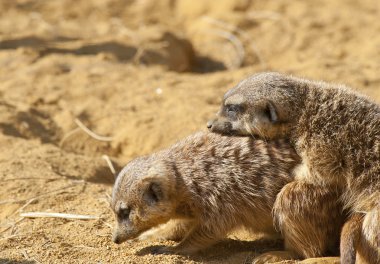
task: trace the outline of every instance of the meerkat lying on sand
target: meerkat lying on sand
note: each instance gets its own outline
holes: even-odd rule
[[[306,183],[332,190],[337,189],[342,189],[343,193],[341,197],[345,207],[350,211],[351,217],[343,229],[341,240],[341,257],[342,263],[354,263],[356,258],[357,262],[372,263],[380,263],[380,106],[367,98],[352,91],[341,85],[333,85],[322,82],[311,81],[276,73],[261,73],[244,80],[225,94],[222,107],[216,118],[207,124],[211,131],[223,134],[252,136],[256,135],[262,138],[269,139],[285,138],[290,140],[302,160],[302,166],[295,171],[295,178],[301,182]],[[281,215],[274,215],[281,224],[282,219]],[[291,187],[286,186],[287,190],[291,193]]]
[[[154,253],[161,253],[191,254],[207,247],[226,237],[228,233],[242,226],[252,231],[264,232],[271,235],[278,235],[274,228],[271,212],[277,195],[282,187],[293,180],[291,172],[300,159],[287,142],[282,140],[269,142],[246,137],[227,137],[211,133],[200,132],[190,136],[167,149],[153,154],[135,159],[128,163],[118,176],[113,189],[111,206],[117,218],[117,225],[114,232],[113,241],[119,243],[136,238],[145,231],[174,219],[176,224],[159,230],[156,237],[181,241],[174,247],[162,247]],[[299,229],[319,237],[321,241],[320,246],[325,250],[334,247],[339,237],[335,235],[341,226],[342,220],[337,200],[338,194],[327,193],[322,191],[320,195],[334,200],[336,203],[325,204],[321,198],[310,201],[328,218],[330,229],[322,228],[308,231],[310,223],[305,223],[304,227],[300,225]],[[303,207],[303,193],[292,197]],[[295,219],[291,216],[285,220],[290,226]]]

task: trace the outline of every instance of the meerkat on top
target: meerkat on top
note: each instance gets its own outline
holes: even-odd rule
[[[214,120],[209,121],[208,128],[212,131],[220,134],[255,136],[267,139],[287,138],[295,148],[302,160],[302,166],[295,169],[295,176],[297,180],[331,189],[338,188],[343,188],[342,198],[345,208],[349,209],[352,216],[343,229],[341,240],[341,255],[342,263],[354,263],[356,258],[357,262],[372,263],[380,263],[380,106],[367,98],[341,85],[334,85],[323,82],[312,81],[276,73],[261,73],[244,80],[225,94],[222,107]]]
[[[171,220],[176,220],[174,225],[158,229],[157,238],[179,240],[179,244],[174,247],[162,247],[154,253],[192,254],[213,244],[224,238],[233,230],[241,227],[278,236],[273,225],[273,218],[271,214],[276,197],[284,185],[293,181],[291,171],[299,162],[299,158],[285,140],[267,142],[246,137],[228,137],[210,133],[199,132],[186,138],[169,148],[153,154],[135,159],[128,163],[120,173],[114,185],[111,206],[116,216],[117,222],[113,237],[114,242],[118,243],[139,237],[145,231]],[[300,230],[314,234],[320,241],[320,250],[327,251],[334,247],[339,237],[335,235],[340,228],[342,223],[338,202],[327,204],[315,198],[312,202],[329,218],[325,220],[330,222],[330,229],[315,228],[311,233],[308,229],[310,223],[305,223],[305,227],[300,225]],[[337,201],[338,194],[324,193],[323,198]],[[301,205],[304,201],[301,193],[296,199]],[[291,215],[286,221],[296,221]]]

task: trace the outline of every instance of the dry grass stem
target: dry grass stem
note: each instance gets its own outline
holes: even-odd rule
[[[54,178],[50,178],[34,177],[22,177],[18,178],[14,177],[15,178],[8,178],[0,180],[0,182],[12,181],[19,180],[43,180],[48,181],[61,180],[64,178],[57,178],[59,177]]]
[[[110,159],[108,155],[102,155],[102,157],[106,162],[108,166],[110,169],[110,170],[115,177],[116,171],[113,165],[111,160]]]
[[[0,205],[4,204],[13,203],[20,203],[28,201],[34,199],[51,195],[52,193],[61,192],[66,189],[70,188],[77,185],[76,182],[75,184],[71,184],[61,188],[56,189],[46,192],[43,194],[32,197],[27,198],[23,199],[11,199],[0,201]]]
[[[216,19],[206,16],[202,17],[209,23],[234,33],[238,34],[242,37],[245,42],[250,43],[249,45],[251,49],[252,52],[256,55],[263,70],[265,70],[267,67],[266,63],[258,47],[247,33],[237,27],[233,25],[220,20]],[[244,47],[242,43],[241,45]]]
[[[60,213],[40,212],[28,212],[26,213],[21,213],[20,215],[21,217],[32,218],[61,218],[68,219],[87,220],[97,219],[101,218],[98,216],[86,215],[72,214]]]
[[[112,137],[102,136],[95,133],[85,126],[79,119],[75,119],[75,122],[79,127],[80,128],[91,137],[97,140],[102,141],[112,141],[113,139]]]
[[[24,204],[23,206],[18,209],[18,212],[22,212],[23,210],[24,209],[30,204],[37,200],[37,198],[33,198],[31,199]]]
[[[21,218],[17,220],[12,224],[0,231],[0,233],[3,233],[12,228],[12,229],[19,223],[25,219],[26,218]]]
[[[241,67],[244,61],[245,55],[245,51],[244,47],[242,43],[237,36],[228,31],[222,30],[213,30],[213,34],[214,33],[219,36],[224,38],[231,42],[231,43],[235,49],[237,54],[237,59],[238,57],[235,67],[237,68]]]
[[[82,130],[78,127],[79,128],[76,128],[72,130],[65,134],[63,138],[61,140],[59,144],[59,146],[61,149],[65,141],[73,135]]]
[[[109,205],[110,206],[111,206],[112,196],[111,198],[110,194],[106,193],[105,194],[107,198],[107,201]]]

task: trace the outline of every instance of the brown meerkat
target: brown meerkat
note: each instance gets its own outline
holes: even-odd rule
[[[287,138],[295,148],[302,160],[302,166],[295,171],[295,178],[301,181],[330,189],[337,188],[343,188],[342,200],[345,206],[350,212],[352,216],[343,229],[341,240],[341,257],[342,263],[354,263],[356,258],[358,262],[371,263],[380,263],[380,106],[367,98],[342,85],[334,85],[323,82],[312,81],[276,73],[261,73],[244,80],[225,94],[222,107],[216,118],[208,123],[209,129],[214,132],[233,135],[255,135],[266,139]],[[278,219],[281,223],[281,216],[276,215]]]
[[[117,243],[136,238],[145,231],[171,220],[177,221],[173,224],[159,228],[157,233],[143,234],[143,237],[156,237],[162,239],[181,240],[175,247],[162,247],[153,253],[163,253],[190,254],[207,247],[226,237],[228,233],[237,228],[244,227],[252,231],[264,232],[271,235],[278,235],[274,228],[271,212],[277,195],[283,186],[293,180],[291,172],[299,161],[298,157],[286,141],[282,140],[267,142],[246,137],[228,137],[210,133],[199,132],[186,138],[167,149],[148,156],[138,158],[128,163],[118,176],[113,189],[111,205],[117,220],[113,241]],[[310,201],[322,212],[329,217],[324,221],[334,221],[327,230],[325,227],[309,231],[309,223],[305,223],[305,229],[300,225],[300,232],[314,234],[321,242],[313,245],[303,242],[297,247],[302,251],[302,247],[321,247],[317,250],[328,251],[338,247],[338,231],[342,223],[339,207],[337,200],[338,195],[321,191],[320,196],[332,199],[337,203],[324,204],[324,199]],[[303,199],[294,195],[295,199],[302,205]],[[290,222],[296,220],[291,216],[285,220]],[[291,257],[292,253],[283,255],[285,259]],[[255,263],[265,263],[258,259]],[[271,260],[277,260],[275,255]]]

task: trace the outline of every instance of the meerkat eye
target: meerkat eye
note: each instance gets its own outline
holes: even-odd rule
[[[229,112],[237,112],[237,105],[231,104],[227,105],[226,106],[226,111]]]
[[[232,119],[235,119],[238,113],[242,112],[243,108],[241,105],[235,104],[230,104],[225,106],[225,110],[228,117]]]
[[[126,207],[128,208],[120,208],[119,212],[118,213],[118,217],[121,219],[128,219],[130,214],[131,209],[129,208],[131,207]]]

